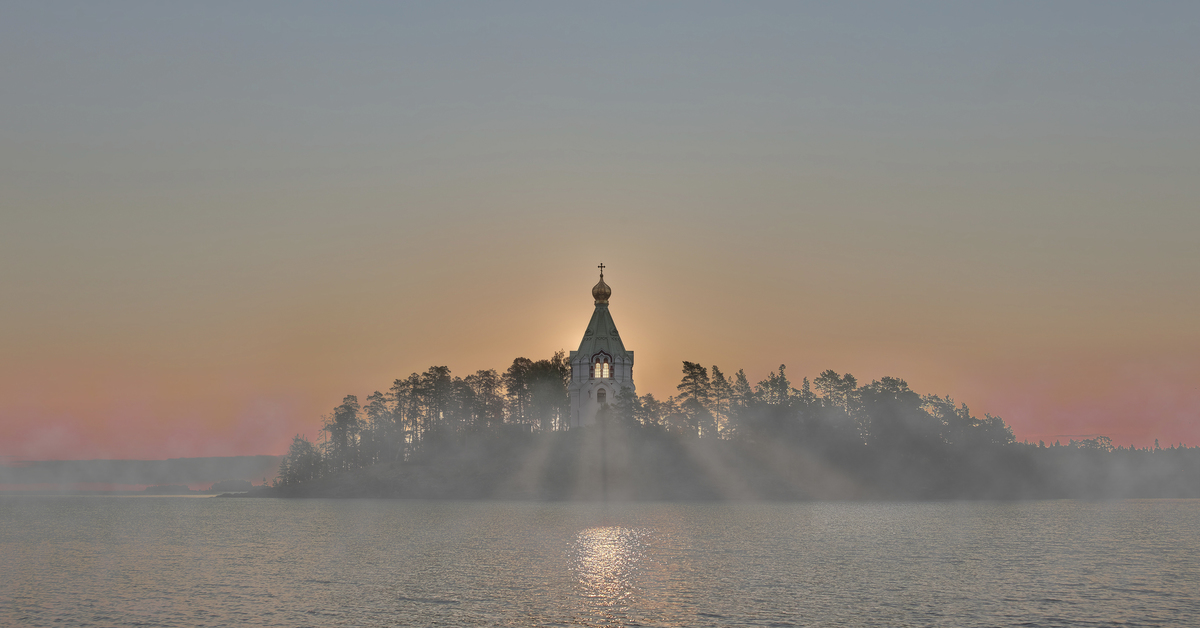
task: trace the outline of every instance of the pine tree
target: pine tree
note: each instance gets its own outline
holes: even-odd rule
[[[712,401],[712,408],[718,431],[724,433],[729,431],[729,424],[730,408],[732,397],[732,382],[720,370],[717,366],[713,364],[711,381]]]
[[[705,408],[709,407],[711,394],[711,384],[706,368],[696,363],[683,361],[683,377],[676,389],[680,391],[679,398],[680,403],[690,400],[694,400]]]
[[[356,395],[345,395],[342,404],[335,408],[332,416],[326,423],[323,429],[329,434],[327,457],[331,463],[333,470],[342,471],[357,468],[360,464],[359,458],[358,437],[361,427],[359,418],[360,406]]]
[[[767,379],[759,382],[756,388],[756,392],[761,400],[768,405],[777,406],[788,406],[790,402],[790,396],[791,388],[790,383],[785,374],[786,366],[781,364],[778,371],[769,373]]]

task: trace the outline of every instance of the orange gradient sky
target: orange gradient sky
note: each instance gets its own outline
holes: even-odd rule
[[[1005,419],[1021,441],[1105,434],[1119,444],[1200,444],[1200,172],[1198,10],[1177,5],[863,6],[857,9],[619,4],[594,9],[541,4],[342,8],[289,4],[162,6],[119,3],[15,4],[0,26],[0,190],[0,456],[22,459],[137,458],[282,453],[296,432],[316,436],[321,418],[347,394],[367,395],[412,372],[445,364],[458,376],[576,347],[590,314],[596,263],[606,263],[614,317],[636,359],[638,392],[669,396],[685,359],[760,379],[783,362],[795,384],[830,367],[868,381],[888,374]]]

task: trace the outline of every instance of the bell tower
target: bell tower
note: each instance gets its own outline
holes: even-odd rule
[[[609,299],[612,289],[605,283],[603,272],[605,266],[601,263],[598,267],[600,271],[600,280],[592,289],[595,308],[578,349],[570,352],[571,380],[568,389],[570,397],[570,428],[594,424],[597,413],[604,405],[611,404],[622,388],[627,388],[632,395],[635,390],[632,372],[634,360],[634,352],[625,349],[609,310]]]

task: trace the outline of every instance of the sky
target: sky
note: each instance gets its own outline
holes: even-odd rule
[[[1122,445],[1200,444],[1200,35],[1200,4],[1075,2],[915,3],[170,3],[5,2],[0,16],[0,459],[162,458],[283,453],[295,433],[316,437],[323,417],[347,394],[365,395],[436,364],[461,375],[576,348],[590,316],[597,263],[605,263],[613,315],[635,360],[637,392],[674,395],[683,359],[746,373],[753,383],[783,363],[794,383],[830,368],[865,382],[888,375],[1005,419],[1020,440],[1049,442],[1102,434]]]

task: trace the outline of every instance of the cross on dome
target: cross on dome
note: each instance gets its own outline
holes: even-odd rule
[[[603,270],[606,266],[602,263],[597,266],[600,270],[600,281],[593,287],[592,292],[596,305],[607,305],[609,297],[611,296],[611,289],[604,281]]]

